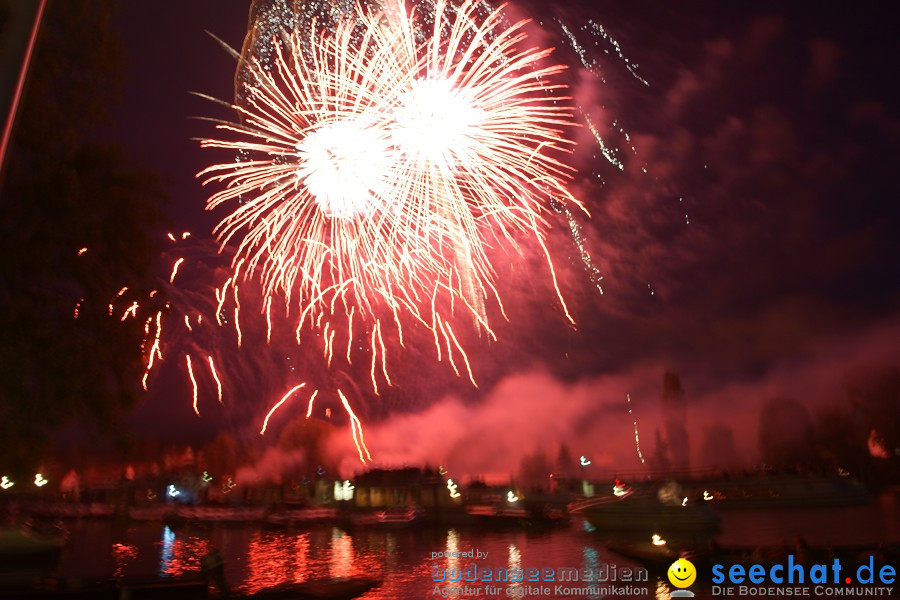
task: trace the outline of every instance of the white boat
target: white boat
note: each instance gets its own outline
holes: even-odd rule
[[[129,516],[132,520],[143,521],[163,521],[170,515],[175,513],[171,507],[164,504],[153,504],[155,505],[137,506],[131,507],[128,512]]]
[[[402,528],[411,526],[419,522],[423,519],[424,515],[421,510],[415,507],[394,507],[372,513],[358,514],[353,516],[352,520],[355,525],[362,526],[369,526],[391,528]]]
[[[194,521],[227,522],[243,522],[263,520],[267,511],[267,507],[238,507],[216,506],[202,506],[182,505],[175,508],[174,515],[179,518]]]
[[[279,511],[266,516],[265,521],[270,524],[277,525],[305,524],[326,523],[335,521],[337,518],[337,510],[333,508],[305,508],[303,509],[294,509]]]
[[[592,526],[601,532],[628,532],[645,534],[648,540],[651,534],[658,533],[666,534],[673,533],[708,532],[717,530],[720,519],[709,507],[701,503],[682,501],[668,501],[666,494],[642,493],[629,490],[621,495],[591,497],[569,504],[569,513],[583,516]]]

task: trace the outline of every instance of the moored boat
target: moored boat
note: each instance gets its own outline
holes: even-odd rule
[[[690,502],[685,498],[679,502],[677,497],[665,490],[658,494],[629,490],[620,495],[591,497],[569,504],[569,512],[581,516],[600,532],[628,532],[649,539],[654,534],[670,535],[674,534],[703,533],[714,531],[718,528],[720,519],[709,507],[702,503]]]
[[[175,508],[174,513],[177,518],[192,521],[229,522],[237,522],[260,521],[265,517],[268,507],[220,506],[204,506],[182,505]]]
[[[140,521],[162,521],[172,514],[174,514],[174,510],[171,506],[164,504],[155,504],[157,505],[134,506],[129,509],[128,514],[130,519]]]
[[[303,509],[295,509],[283,510],[275,512],[266,516],[265,520],[268,524],[275,525],[309,525],[321,523],[330,523],[335,521],[338,515],[336,509],[332,508],[305,508]]]
[[[424,518],[424,513],[416,507],[395,507],[371,513],[365,513],[353,515],[351,520],[354,525],[361,526],[379,527],[388,528],[401,528],[410,527],[421,522]]]
[[[18,568],[24,565],[55,564],[67,539],[63,531],[38,532],[25,527],[19,528],[0,528],[0,568]]]

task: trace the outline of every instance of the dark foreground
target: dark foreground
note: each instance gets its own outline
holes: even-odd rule
[[[43,589],[70,590],[69,597],[96,597],[97,584],[111,592],[131,585],[130,597],[193,598],[219,595],[215,586],[209,592],[201,571],[201,560],[215,550],[222,555],[226,583],[235,596],[258,594],[279,586],[306,585],[271,597],[318,598],[359,597],[375,600],[445,597],[484,598],[536,598],[667,597],[671,588],[665,575],[665,561],[642,560],[639,555],[628,558],[614,552],[615,546],[599,532],[587,532],[578,518],[568,528],[547,530],[519,529],[496,531],[472,528],[424,527],[390,530],[367,528],[345,529],[329,526],[300,529],[262,527],[258,525],[196,524],[168,525],[161,523],[106,519],[67,520],[70,538],[57,560],[45,565],[5,565],[0,571],[0,597],[26,597]],[[900,501],[895,494],[884,494],[862,507],[729,512],[723,516],[722,531],[713,540],[723,549],[746,549],[747,557],[785,541],[789,550],[798,534],[813,547],[864,548],[887,547],[900,541]],[[600,581],[592,583],[567,583],[562,591],[552,582],[450,582],[450,575],[456,568],[464,572],[474,563],[481,579],[487,570],[544,569],[591,569]],[[705,557],[693,589],[697,597],[713,597],[710,561],[716,557]],[[340,581],[379,583],[369,590],[333,587]],[[709,540],[695,540],[698,547],[708,547]],[[317,592],[311,585],[325,581]]]

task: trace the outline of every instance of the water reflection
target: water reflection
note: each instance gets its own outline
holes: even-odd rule
[[[160,559],[159,574],[163,577],[167,572],[170,564],[171,564],[173,556],[173,548],[175,540],[175,532],[166,524],[163,529],[161,547],[161,554]]]
[[[294,570],[294,551],[289,539],[270,532],[258,532],[251,538],[248,548],[246,590],[250,592],[254,592],[283,583]]]
[[[365,600],[408,600],[432,597],[435,586],[433,565],[443,569],[447,577],[463,574],[470,560],[458,553],[479,550],[478,568],[510,573],[527,568],[554,568],[612,569],[636,565],[607,551],[598,535],[585,533],[580,527],[546,532],[506,531],[428,527],[396,530],[358,529],[349,531],[323,526],[297,530],[262,529],[255,524],[219,524],[166,526],[161,523],[86,520],[74,523],[56,575],[60,579],[89,579],[192,575],[199,574],[201,558],[213,547],[220,549],[225,561],[225,574],[232,588],[243,593],[256,592],[274,585],[296,583],[324,577],[367,576],[384,580],[381,586],[365,594]],[[761,532],[759,516],[741,511],[728,523],[723,537],[736,536],[746,544],[772,537],[769,529]],[[869,522],[879,524],[890,536],[897,528],[896,499],[891,498],[875,506],[861,528],[867,531]],[[790,514],[792,530],[808,523],[825,532],[833,531],[831,513],[827,522],[816,518],[816,511]],[[501,593],[472,597],[476,600],[510,598],[526,591],[528,582],[495,582]],[[657,580],[658,571],[651,569],[650,582],[642,586],[660,600],[669,596],[669,586],[665,578]],[[694,590],[698,598],[710,598],[710,588],[701,586]],[[439,587],[446,588],[450,581],[440,583]],[[432,558],[441,552],[444,558]]]
[[[119,543],[113,543],[112,550],[114,559],[115,569],[112,576],[117,579],[121,579],[124,575],[127,565],[138,556],[138,550],[137,546]]]
[[[448,578],[452,578],[457,576],[452,574],[453,570],[459,571],[459,541],[460,537],[458,531],[454,529],[450,529],[447,534],[446,546],[444,555],[446,558],[446,573]]]
[[[354,567],[354,558],[353,541],[351,537],[344,532],[337,528],[332,529],[331,552],[331,558],[330,575],[333,577],[349,577],[353,575]]]
[[[199,572],[201,559],[209,552],[209,544],[208,540],[195,536],[183,536],[180,540],[169,526],[165,524],[162,534],[159,569],[158,573],[160,577],[176,577],[193,572]]]
[[[515,544],[509,544],[508,549],[508,557],[507,564],[508,572],[511,573],[522,568],[522,555],[518,548]],[[514,582],[509,584],[508,588],[515,590],[523,585],[519,582]]]
[[[310,570],[308,566],[308,560],[310,548],[310,533],[305,533],[297,536],[294,542],[294,573],[293,582],[300,583],[310,578]]]
[[[594,548],[587,545],[583,547],[583,570],[595,573],[599,573],[600,563],[598,551]],[[596,600],[602,597],[598,594],[592,594],[589,596],[592,600]]]

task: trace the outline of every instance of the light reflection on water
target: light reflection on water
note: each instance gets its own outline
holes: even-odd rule
[[[166,524],[163,528],[161,545],[159,569],[158,573],[160,577],[177,577],[200,570],[200,561],[210,550],[209,541],[197,535],[185,535],[179,536]]]
[[[479,567],[514,570],[521,568],[578,568],[599,569],[605,565],[636,566],[608,551],[598,535],[587,533],[576,522],[571,529],[547,532],[503,531],[426,527],[412,530],[342,529],[330,526],[303,530],[268,529],[255,525],[168,525],[144,522],[125,525],[115,521],[88,520],[72,522],[70,542],[64,550],[58,575],[65,579],[81,578],[86,580],[114,577],[175,576],[199,574],[200,559],[212,549],[220,550],[226,562],[226,576],[234,589],[252,593],[282,583],[299,583],[320,577],[363,576],[383,579],[383,584],[363,597],[369,600],[434,598],[434,566],[448,573],[464,570],[474,559],[453,554],[475,550],[488,555],[475,561]],[[833,513],[793,512],[772,515],[736,514],[721,537],[748,545],[779,537],[791,537],[775,527],[787,521],[793,529],[816,525],[822,531],[838,532]],[[669,586],[663,573],[650,570],[649,581],[640,583],[649,597],[668,598]],[[897,514],[889,510],[867,520],[880,526],[872,535],[889,537],[896,529]],[[523,584],[507,583],[500,587],[513,589],[513,595],[481,594],[467,597],[476,600],[515,597],[515,591],[525,592]],[[698,598],[709,597],[709,589],[695,589]],[[837,513],[844,517],[857,509],[840,509]],[[896,498],[887,502],[895,509]],[[877,501],[872,508],[884,508]],[[431,558],[440,551],[444,557]],[[447,587],[448,581],[436,585]]]
[[[588,546],[583,546],[583,559],[582,568],[594,572],[598,572],[600,565],[600,563],[597,551],[593,548]],[[597,600],[602,597],[598,594],[592,594],[588,596],[591,600]]]
[[[339,529],[335,527],[332,531],[330,576],[335,577],[349,577],[353,575],[354,569],[354,554],[352,537]]]
[[[509,572],[522,568],[521,553],[514,543],[508,546],[508,559],[507,564]],[[511,590],[516,590],[522,586],[521,582],[515,582],[508,586]]]
[[[173,547],[175,539],[175,532],[166,524],[163,528],[159,573],[164,574],[166,573],[173,558]]]
[[[412,530],[345,530],[329,527],[300,530],[261,529],[258,525],[167,525],[160,523],[134,523],[124,528],[112,522],[85,521],[73,523],[71,543],[64,550],[59,574],[65,578],[95,579],[105,577],[188,576],[199,575],[202,556],[217,548],[225,559],[227,580],[235,590],[248,593],[287,583],[301,583],[314,578],[360,576],[383,579],[382,585],[362,597],[368,600],[406,599],[432,597],[435,585],[433,566],[443,568],[448,576],[451,570],[461,571],[474,561],[478,566],[499,569],[580,567],[607,564],[630,564],[606,551],[597,539],[575,530],[540,533],[424,528]],[[452,554],[473,550],[488,553],[487,558],[477,560]],[[477,594],[467,597],[476,600],[509,596]],[[521,588],[521,583],[506,583],[503,587]],[[443,558],[430,558],[437,552],[445,553]],[[110,561],[90,562],[90,556]],[[446,588],[448,582],[436,584]]]

